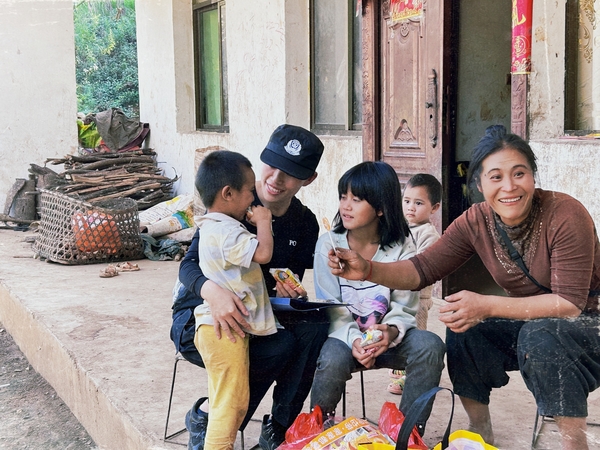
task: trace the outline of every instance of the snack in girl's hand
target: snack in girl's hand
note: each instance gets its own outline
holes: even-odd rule
[[[331,233],[331,225],[329,221],[326,217],[323,217],[322,221],[324,226],[328,233],[334,252],[336,247]],[[341,270],[343,268],[341,262],[339,262],[339,266]]]
[[[371,344],[375,343],[379,341],[383,338],[383,334],[381,330],[375,329],[369,329],[362,333],[362,338],[360,344],[361,348]]]
[[[299,289],[306,291],[305,290],[301,283],[295,275],[290,269],[286,268],[273,268],[268,271],[273,275],[276,280],[286,284],[296,291]]]

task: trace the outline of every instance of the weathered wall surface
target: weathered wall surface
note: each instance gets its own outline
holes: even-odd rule
[[[595,222],[597,229],[600,229],[600,145],[596,143],[572,143],[568,141],[541,141],[530,143],[538,159],[538,185],[544,189],[564,192],[576,198],[587,208]],[[572,220],[578,220],[575,216]]]
[[[3,1],[0,10],[0,96],[1,101],[0,116],[0,211],[4,209],[6,194],[17,178],[28,178],[29,163],[43,164],[47,157],[61,157],[77,149],[75,57],[74,48],[73,2],[69,0],[39,0],[35,1]]]
[[[319,175],[313,183],[299,192],[298,196],[302,202],[309,206],[316,215],[319,221],[324,217],[328,217],[331,222],[336,212],[337,212],[339,203],[337,187],[338,181],[345,171],[354,165],[362,162],[362,156],[360,149],[362,145],[360,137],[346,138],[326,138],[322,138],[325,148],[323,156],[317,171]]]
[[[511,36],[509,32],[511,24],[511,6],[509,2],[482,2],[478,0],[460,0],[458,66],[458,82],[456,124],[456,161],[469,160],[473,148],[477,143],[486,127],[495,124],[503,124],[510,129],[510,87],[506,82],[511,54]]]
[[[564,134],[564,97],[565,47],[565,2],[546,2],[534,2],[534,11],[532,49],[532,72],[530,76],[529,117],[530,144],[538,159],[538,185],[543,188],[567,193],[579,200],[589,211],[598,227],[600,223],[600,140],[592,141],[558,139]]]
[[[175,0],[164,2],[141,2],[137,4],[138,49],[141,121],[150,122],[151,134],[149,145],[156,150],[169,176],[178,175],[182,178],[176,186],[178,193],[193,193],[194,166],[193,162],[196,149],[219,146],[245,154],[253,162],[256,172],[260,173],[260,154],[273,130],[282,123],[291,123],[309,128],[309,65],[308,0],[292,4],[281,0],[263,1],[259,9],[251,2],[240,0],[227,1],[226,27],[230,131],[226,133],[196,131],[194,114],[194,77],[192,35],[192,8],[190,0]],[[331,218],[337,207],[337,181],[344,171],[362,160],[362,145],[359,137],[322,137],[326,151],[318,170],[319,176],[312,185],[302,190],[299,196],[319,217],[327,213]]]
[[[556,138],[564,133],[564,84],[565,62],[565,2],[557,2],[545,1],[543,2],[534,2],[532,30],[532,71],[529,78],[530,85],[529,102],[529,134],[531,140],[544,140]]]

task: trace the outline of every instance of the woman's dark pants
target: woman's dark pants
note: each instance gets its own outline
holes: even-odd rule
[[[454,333],[448,329],[446,336],[448,371],[456,394],[488,405],[491,389],[502,387],[509,382],[508,371],[520,370],[527,387],[533,394],[540,414],[550,416],[587,417],[587,396],[600,385],[600,316],[583,314],[575,319],[555,319],[549,318],[524,321],[501,319],[488,319],[463,333]]]

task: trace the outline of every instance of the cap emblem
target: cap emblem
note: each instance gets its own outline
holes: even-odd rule
[[[294,139],[288,142],[284,148],[288,154],[292,155],[293,156],[298,156],[302,150],[302,146],[298,140]]]

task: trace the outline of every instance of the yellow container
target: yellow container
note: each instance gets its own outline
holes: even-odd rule
[[[486,443],[480,435],[466,430],[457,430],[451,434],[449,439],[450,443],[448,448],[451,450],[460,450],[464,449],[475,450],[499,450],[495,447]],[[438,443],[433,450],[446,450],[441,448],[441,443]]]

